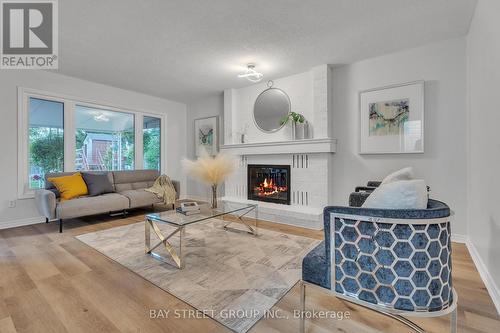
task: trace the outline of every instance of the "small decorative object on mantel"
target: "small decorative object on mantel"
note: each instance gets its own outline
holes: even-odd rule
[[[195,146],[196,156],[201,156],[201,152],[202,150],[206,151],[209,155],[213,156],[217,154],[218,132],[218,116],[214,116],[212,117],[202,118],[194,120]]]
[[[281,124],[282,126],[286,124],[291,121],[292,125],[292,140],[298,140],[307,139],[309,136],[309,125],[304,116],[301,114],[295,112],[291,112],[281,119]]]
[[[299,122],[294,123],[295,140],[309,139],[309,124],[307,120],[305,120],[305,121],[301,123]]]
[[[360,154],[407,153],[424,153],[424,81],[418,81],[409,83],[362,91],[359,98],[360,108]]]
[[[190,176],[199,180],[209,185],[211,189],[211,208],[217,208],[217,190],[219,185],[233,173],[236,168],[236,161],[232,155],[223,154],[219,154],[215,156],[211,156],[205,151],[201,149],[201,156],[195,161],[187,159],[183,159],[182,163],[184,168]]]
[[[242,126],[239,133],[237,134],[240,134],[240,143],[245,143],[246,136],[249,126],[249,124],[247,123],[245,123],[244,126]]]

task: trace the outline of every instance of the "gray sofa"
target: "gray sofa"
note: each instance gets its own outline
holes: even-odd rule
[[[133,170],[131,171],[109,171],[107,174],[115,192],[94,196],[87,196],[65,201],[59,201],[57,191],[53,184],[47,180],[48,178],[75,174],[73,172],[49,173],[45,175],[45,189],[35,191],[35,202],[41,215],[46,218],[46,222],[57,219],[59,222],[60,232],[62,232],[62,223],[63,219],[74,218],[105,213],[120,212],[124,213],[129,209],[149,206],[163,202],[155,194],[145,191],[145,189],[152,186],[159,174],[158,170]],[[179,194],[180,185],[178,181],[172,181],[177,193],[177,199]],[[98,172],[89,171],[89,173],[102,173],[102,171]]]

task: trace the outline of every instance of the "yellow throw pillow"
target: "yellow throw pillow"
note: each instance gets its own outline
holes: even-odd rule
[[[50,182],[55,186],[60,193],[61,201],[68,200],[81,196],[88,194],[88,190],[86,184],[83,179],[82,175],[79,172],[69,176],[53,177],[46,179]]]

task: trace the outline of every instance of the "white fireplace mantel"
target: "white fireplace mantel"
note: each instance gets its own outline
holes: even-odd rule
[[[335,153],[337,140],[329,138],[325,138],[321,139],[313,139],[295,140],[275,142],[246,143],[238,144],[233,144],[221,145],[220,151],[235,155],[258,155],[281,154],[301,154],[324,153]]]

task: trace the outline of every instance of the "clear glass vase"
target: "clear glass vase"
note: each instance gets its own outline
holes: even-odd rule
[[[211,186],[212,195],[211,198],[211,208],[217,208],[217,185],[215,184]]]

